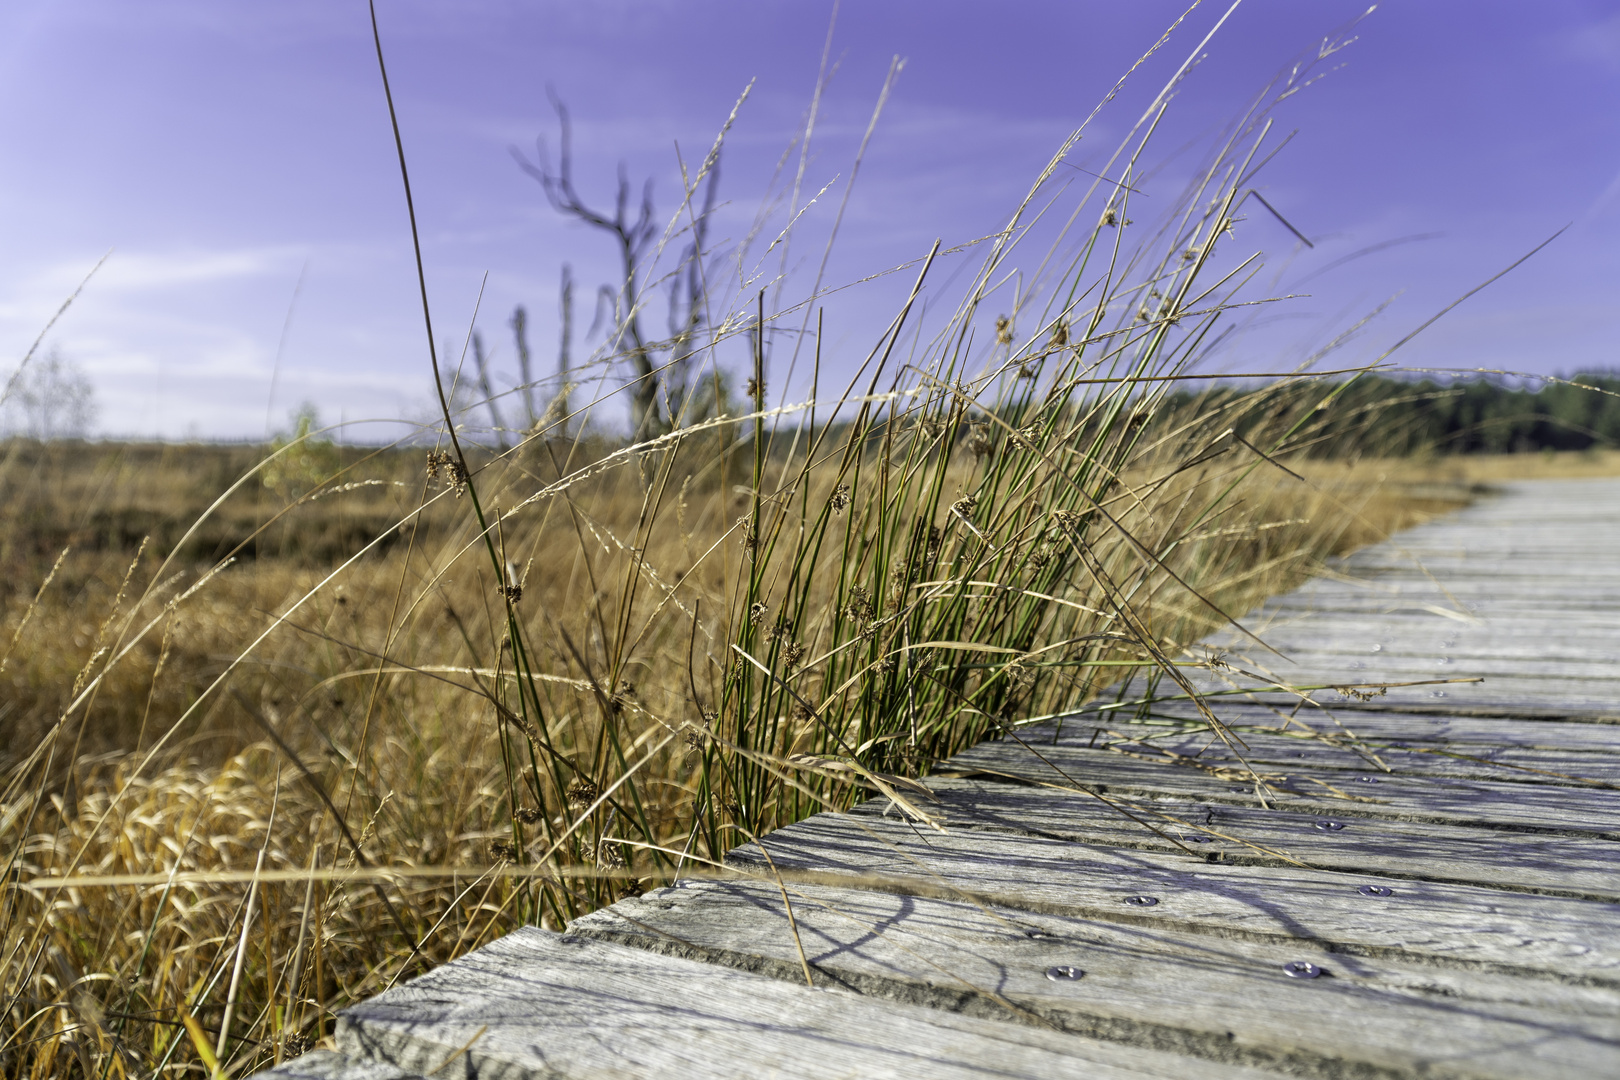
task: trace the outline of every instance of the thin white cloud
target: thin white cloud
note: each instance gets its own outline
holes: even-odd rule
[[[285,274],[290,266],[295,269],[305,254],[301,249],[272,247],[164,252],[115,252],[97,279],[98,290],[121,292],[145,291],[187,285]]]
[[[1606,213],[1620,198],[1620,172],[1617,172],[1608,185],[1581,214],[1577,220],[1577,226],[1584,228]]]
[[[1611,68],[1620,68],[1620,13],[1589,24],[1567,34],[1563,43],[1566,52],[1579,59],[1595,62]]]

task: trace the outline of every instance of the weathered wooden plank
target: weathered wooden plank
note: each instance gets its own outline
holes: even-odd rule
[[[1386,617],[1397,620],[1397,626],[1471,627],[1484,623],[1529,620],[1552,623],[1559,614],[1581,626],[1601,626],[1603,616],[1613,610],[1615,599],[1579,588],[1575,582],[1562,589],[1551,587],[1531,593],[1502,592],[1486,584],[1452,576],[1445,579],[1446,590],[1419,591],[1389,588],[1306,585],[1296,592],[1275,598],[1254,609],[1249,618],[1264,625],[1290,620],[1327,617],[1366,620]]]
[[[419,1073],[407,1072],[385,1062],[353,1058],[327,1050],[314,1050],[272,1069],[255,1074],[259,1080],[425,1080]]]
[[[1119,750],[1153,759],[1156,753],[1173,754],[1212,765],[1241,767],[1243,760],[1257,766],[1291,769],[1297,766],[1351,773],[1340,782],[1354,782],[1361,775],[1431,776],[1582,787],[1605,783],[1620,791],[1620,755],[1496,746],[1446,747],[1392,747],[1383,739],[1356,739],[1330,726],[1315,726],[1316,736],[1299,728],[1259,730],[1242,724],[1228,728],[1236,748],[1214,734],[1205,721],[1179,728],[1163,725],[1099,722],[1066,724],[1059,739],[1054,739],[1056,726],[1026,729],[1007,741],[1028,743],[1037,753],[1054,744]]]
[[[1242,769],[1207,770],[1128,757],[1118,752],[1062,744],[1037,747],[999,742],[980,744],[936,768],[941,774],[980,772],[988,775],[1137,796],[1160,794],[1196,797],[1210,802],[1260,806],[1269,802],[1285,808],[1309,808],[1350,818],[1385,818],[1478,826],[1558,831],[1620,840],[1620,792],[1608,789],[1365,773],[1350,774],[1297,762],[1286,769],[1258,769],[1267,791],[1260,795]]]
[[[957,829],[923,835],[898,822],[869,815],[820,814],[727,853],[728,864],[813,875],[809,880],[949,899],[970,899],[1018,910],[1211,934],[1279,945],[1301,938],[1328,952],[1477,967],[1519,973],[1537,971],[1565,979],[1620,984],[1620,906],[1610,903],[1516,894],[1493,889],[1283,867],[1205,863],[1177,854],[1117,849],[1001,833]]]
[[[1291,660],[1299,653],[1348,656],[1366,661],[1407,657],[1424,660],[1446,654],[1460,661],[1471,656],[1483,659],[1541,661],[1601,662],[1616,655],[1620,648],[1607,626],[1563,623],[1543,626],[1514,624],[1515,631],[1534,636],[1534,644],[1514,641],[1495,621],[1481,627],[1467,627],[1426,612],[1415,618],[1398,613],[1368,616],[1328,616],[1313,612],[1286,619],[1260,620],[1248,618],[1244,624]],[[1235,633],[1210,639],[1243,655],[1259,656],[1264,652]]]
[[[1605,768],[1620,755],[1620,725],[1527,718],[1453,716],[1369,711],[1335,706],[1329,710],[1277,710],[1215,702],[1213,711],[1231,730],[1292,737],[1303,728],[1327,735],[1365,739],[1379,746],[1445,749],[1505,761],[1521,761],[1533,766],[1536,760],[1550,761],[1560,757],[1571,764],[1585,763],[1592,768]],[[1061,725],[1048,721],[1015,727],[1019,737],[1038,744],[1052,739],[1055,730],[1085,743],[1098,728],[1137,733],[1203,730],[1207,723],[1188,703],[1178,703],[1139,720],[1132,712],[1084,713],[1065,718]]]
[[[1303,864],[1314,869],[1461,884],[1604,901],[1620,901],[1620,844],[1587,836],[1521,832],[1384,818],[1355,818],[1336,814],[1274,810],[1181,797],[1115,797],[1110,805],[1079,792],[970,779],[933,778],[927,781],[936,799],[926,805],[952,828],[989,830],[1116,847],[1188,855],[1238,864],[1280,866]],[[888,806],[881,798],[855,807],[853,815],[884,815]],[[1140,822],[1150,823],[1161,832],[1152,832]]]
[[[1329,619],[1314,615],[1294,621],[1257,625],[1250,619],[1249,627],[1286,659],[1259,650],[1253,643],[1229,639],[1233,652],[1287,668],[1296,665],[1351,662],[1428,666],[1446,658],[1456,665],[1493,663],[1501,666],[1498,670],[1572,674],[1590,678],[1604,677],[1603,664],[1620,660],[1620,643],[1608,627],[1573,627],[1566,624],[1538,633],[1536,626],[1515,627],[1515,632],[1534,636],[1534,644],[1514,639],[1494,626],[1476,631],[1435,624],[1415,626],[1382,618],[1383,627],[1354,625],[1349,619]]]
[[[1227,661],[1263,677],[1263,682],[1240,675],[1224,675],[1215,680],[1199,673],[1198,679],[1212,689],[1261,685],[1308,687],[1330,684],[1392,683],[1444,679],[1484,679],[1483,684],[1422,687],[1426,690],[1443,689],[1455,695],[1498,696],[1540,693],[1542,702],[1563,700],[1567,695],[1586,700],[1597,697],[1620,709],[1620,679],[1610,675],[1616,665],[1597,662],[1579,664],[1557,661],[1510,662],[1490,659],[1462,660],[1451,657],[1359,657],[1350,655],[1293,652],[1287,664],[1272,657],[1224,657]],[[1318,694],[1331,698],[1331,692],[1323,691]]]
[[[1341,726],[1358,736],[1415,743],[1455,744],[1459,746],[1543,749],[1607,755],[1620,753],[1620,718],[1567,719],[1561,716],[1517,713],[1472,715],[1436,712],[1418,712],[1371,708],[1356,702],[1336,702],[1324,708],[1276,708],[1229,699],[1216,699],[1210,703],[1222,721],[1242,728],[1265,729],[1301,721],[1313,729],[1336,731]],[[1064,718],[1062,728],[1089,731],[1097,725],[1203,723],[1202,717],[1189,701],[1157,703],[1144,720],[1136,719],[1136,709],[1101,711],[1093,706]],[[1016,732],[1050,732],[1057,723],[1048,718],[1016,725]]]
[[[1397,573],[1416,573],[1436,565],[1477,566],[1484,571],[1527,577],[1543,573],[1551,580],[1579,576],[1582,564],[1549,563],[1543,572],[1534,559],[1561,554],[1581,555],[1587,559],[1586,566],[1593,575],[1613,577],[1620,566],[1603,540],[1605,530],[1613,526],[1611,521],[1592,520],[1559,528],[1497,529],[1476,523],[1426,534],[1416,529],[1398,540],[1367,547],[1338,562],[1340,567]]]
[[[1392,686],[1373,700],[1385,709],[1427,709],[1438,712],[1467,710],[1482,714],[1539,710],[1547,715],[1615,717],[1620,714],[1620,697],[1616,696],[1617,683],[1558,678],[1542,680],[1516,679],[1510,676],[1491,676],[1483,683],[1457,683],[1445,685]],[[1249,679],[1212,680],[1197,672],[1188,679],[1201,694],[1212,694],[1212,704],[1256,702],[1291,708],[1303,701],[1297,693],[1266,688]],[[1289,672],[1286,684],[1296,686],[1361,684],[1406,681],[1386,678],[1372,671]],[[1354,701],[1353,696],[1330,690],[1311,691],[1307,700],[1328,708],[1349,707]],[[1424,679],[1452,678],[1460,673],[1435,671],[1421,674]],[[1167,681],[1160,684],[1160,695],[1169,697],[1181,692]],[[1126,701],[1142,696],[1134,687],[1126,690]]]
[[[1448,687],[1455,692],[1488,693],[1544,691],[1543,704],[1560,701],[1569,692],[1585,697],[1600,694],[1620,695],[1620,681],[1614,674],[1619,660],[1600,658],[1579,661],[1525,657],[1460,657],[1438,647],[1424,655],[1348,647],[1330,652],[1286,647],[1287,641],[1274,641],[1281,655],[1266,655],[1253,648],[1217,651],[1217,658],[1233,666],[1233,671],[1208,672],[1201,667],[1187,666],[1182,671],[1213,689],[1275,684],[1300,686],[1417,680],[1483,678],[1484,685]],[[1610,703],[1620,709],[1620,696],[1614,696]]]
[[[1045,1020],[1067,1031],[1143,1047],[1167,1048],[1197,1058],[1314,1075],[1520,1077],[1532,1072],[1593,1076],[1620,1062],[1620,988],[1601,987],[1326,953],[1303,942],[1280,945],[1043,915],[953,901],[820,886],[793,886],[793,927],[775,883],[730,881],[659,892],[576,920],[569,931],[641,946],[650,951],[766,972],[784,980],[802,977],[798,948],[826,985],[1005,1019]],[[1314,964],[1321,976],[1301,979],[1284,973],[1287,964]]]
[[[1551,703],[1581,702],[1580,711],[1593,711],[1593,703],[1612,712],[1620,711],[1620,678],[1563,670],[1577,665],[1538,661],[1511,669],[1504,661],[1486,660],[1462,661],[1451,658],[1361,658],[1349,655],[1290,654],[1290,664],[1271,658],[1227,656],[1220,659],[1256,675],[1224,674],[1211,678],[1195,667],[1181,669],[1202,692],[1258,689],[1264,693],[1286,692],[1278,688],[1303,688],[1312,699],[1328,704],[1357,699],[1356,691],[1373,693],[1375,702],[1387,700],[1390,695],[1444,693],[1445,698],[1499,700],[1503,709],[1513,708],[1509,701],[1520,699],[1545,706]],[[1594,663],[1589,669],[1596,672],[1602,667]]]
[[[1562,589],[1549,587],[1527,594],[1501,591],[1485,583],[1449,575],[1443,591],[1398,590],[1393,588],[1304,586],[1296,592],[1272,599],[1245,615],[1247,620],[1265,626],[1278,626],[1308,619],[1344,619],[1351,623],[1388,618],[1400,629],[1440,628],[1451,629],[1524,621],[1553,624],[1561,615],[1569,627],[1601,627],[1604,617],[1613,612],[1616,599],[1581,589],[1575,582]],[[1217,633],[1212,640],[1227,641],[1225,633]]]
[[[1319,580],[1318,594],[1361,589],[1367,592],[1431,593],[1437,595],[1461,596],[1451,585],[1455,580],[1463,589],[1508,598],[1534,599],[1541,591],[1575,593],[1580,582],[1588,582],[1593,587],[1584,594],[1591,600],[1612,601],[1620,592],[1620,576],[1611,569],[1594,568],[1590,575],[1543,573],[1541,566],[1560,559],[1585,557],[1579,552],[1555,550],[1542,553],[1516,553],[1496,564],[1480,559],[1441,560],[1418,554],[1397,556],[1405,565],[1379,565],[1363,563],[1328,569]]]
[[[1291,592],[1266,599],[1255,611],[1298,611],[1324,606],[1376,610],[1381,605],[1390,605],[1415,618],[1427,613],[1469,625],[1472,617],[1488,620],[1499,609],[1523,608],[1526,614],[1551,611],[1542,598],[1548,596],[1578,601],[1577,611],[1591,612],[1613,604],[1620,595],[1620,588],[1603,580],[1536,575],[1534,579],[1477,572],[1484,568],[1461,562],[1435,568],[1415,565],[1404,571],[1353,566],[1329,570]],[[1564,558],[1561,553],[1547,558]]]
[[[1217,658],[1235,666],[1233,672],[1204,673],[1202,656],[1182,668],[1215,688],[1274,684],[1293,686],[1435,679],[1483,678],[1487,684],[1473,688],[1476,692],[1493,693],[1510,687],[1520,694],[1527,689],[1548,691],[1541,703],[1545,706],[1562,700],[1565,686],[1583,696],[1616,690],[1620,683],[1609,660],[1573,661],[1499,657],[1460,658],[1438,650],[1426,655],[1381,655],[1347,649],[1329,652],[1283,650],[1281,656],[1261,654],[1257,651],[1216,651]],[[1243,674],[1243,669],[1256,674],[1258,679]],[[1611,703],[1620,710],[1620,698]]]
[[[584,937],[523,928],[443,967],[341,1013],[334,1041],[350,1057],[386,1061],[428,1075],[488,1078],[646,1078],[652,1080],[725,1077],[826,1078],[861,1076],[901,1079],[1083,1076],[1104,1078],[1186,1077],[1186,1060],[1153,1048],[1135,1047],[893,1001],[877,1001],[840,990],[817,990],[732,968],[667,956]],[[1197,1064],[1198,1074],[1234,1080],[1259,1076],[1250,1068],[1211,1061]]]

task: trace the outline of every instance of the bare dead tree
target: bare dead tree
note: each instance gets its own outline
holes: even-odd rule
[[[537,421],[533,392],[534,387],[531,363],[531,355],[527,338],[527,314],[524,306],[520,303],[515,308],[509,324],[513,332],[518,361],[527,421],[526,430],[532,430]]]
[[[553,93],[547,92],[559,120],[559,162],[554,172],[543,140],[537,141],[538,165],[514,151],[519,166],[539,183],[553,209],[610,234],[617,245],[621,266],[621,283],[617,298],[615,349],[625,351],[633,372],[632,397],[634,436],[641,439],[658,431],[657,387],[653,377],[654,366],[641,328],[639,298],[641,282],[640,263],[656,234],[653,222],[652,179],[644,183],[640,205],[633,220],[630,213],[631,186],[624,163],[619,166],[617,191],[611,215],[588,207],[573,184],[571,124],[566,105]]]
[[[503,453],[509,449],[506,428],[498,408],[492,382],[490,378],[488,359],[480,332],[473,331],[473,349],[479,383],[479,388],[491,417],[492,426],[499,448]]]
[[[514,148],[513,156],[522,169],[539,183],[553,209],[611,235],[619,253],[620,281],[616,290],[604,289],[611,298],[614,314],[613,351],[622,353],[629,363],[634,436],[640,439],[669,429],[680,421],[689,387],[689,370],[705,319],[703,262],[719,172],[717,158],[705,162],[703,209],[692,224],[692,241],[684,250],[685,261],[670,283],[670,337],[663,342],[651,342],[643,330],[642,317],[645,307],[644,262],[657,235],[651,178],[642,187],[640,203],[632,214],[632,184],[621,162],[612,212],[592,208],[581,197],[573,183],[571,123],[566,106],[553,92],[547,93],[559,120],[559,157],[554,170],[543,138],[536,141],[537,161],[531,161]],[[568,276],[564,285],[565,335],[571,332],[572,275]],[[668,352],[669,364],[660,365],[655,354]],[[566,367],[568,344],[563,343],[562,366]],[[664,411],[659,410],[660,388],[665,400]]]
[[[564,263],[562,269],[559,302],[560,326],[558,364],[560,389],[558,403],[565,434],[569,412],[568,385],[570,376],[574,310],[573,301],[574,281],[570,264]]]
[[[701,330],[707,318],[706,305],[707,289],[704,261],[707,251],[708,231],[716,197],[720,173],[719,162],[717,157],[708,166],[703,202],[700,212],[693,218],[691,243],[685,248],[682,271],[671,278],[669,304],[669,330],[672,348],[668,380],[670,407],[674,415],[687,402],[690,386],[692,359],[699,347]],[[717,412],[723,403],[715,401],[713,407]]]

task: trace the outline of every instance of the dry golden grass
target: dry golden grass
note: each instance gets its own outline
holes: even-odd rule
[[[491,683],[501,654],[498,596],[488,571],[468,557],[454,497],[418,533],[355,565],[261,644],[233,681],[243,698],[221,695],[142,770],[144,755],[250,641],[321,579],[332,560],[279,546],[274,528],[190,597],[170,604],[283,502],[254,489],[223,508],[227,527],[166,570],[179,579],[138,610],[130,602],[167,552],[148,543],[120,608],[114,602],[141,538],[197,514],[206,491],[194,478],[245,464],[243,451],[185,447],[155,461],[147,448],[13,445],[32,486],[12,486],[20,513],[6,533],[6,640],[29,619],[7,663],[11,763],[51,728],[77,682],[125,626],[160,618],[138,650],[108,672],[92,712],[60,731],[45,802],[14,788],[0,805],[0,834],[27,889],[7,895],[9,964],[30,964],[5,1060],[32,1075],[133,1075],[197,1060],[180,1018],[190,1015],[216,1040],[229,1001],[238,945],[246,941],[229,1042],[239,1067],[295,1051],[320,1033],[333,1010],[534,918],[555,925],[554,910],[535,911],[527,881],[491,852],[529,800],[513,793],[503,764],[500,710],[457,684]],[[718,622],[744,557],[733,531],[747,499],[698,471],[682,481],[670,527],[633,545],[645,480],[624,469],[581,487],[568,511],[504,534],[513,564],[526,568],[522,608],[538,617],[563,682],[542,683],[553,727],[583,754],[616,715],[631,755],[668,736],[667,720],[692,713],[686,654],[692,623],[654,613],[675,603]],[[1242,481],[1228,512],[1200,526],[1178,567],[1230,612],[1298,583],[1319,561],[1461,504],[1467,491],[1435,486],[1451,465],[1308,464],[1309,487],[1268,467]],[[372,458],[344,482],[378,481],[295,508],[289,528],[320,536],[385,512],[402,518],[422,492],[419,452]],[[657,841],[678,849],[687,838],[702,769],[684,738],[659,753],[639,785]],[[622,872],[598,830],[562,868],[579,912],[668,873],[632,851]],[[1136,606],[1163,648],[1195,640],[1219,618],[1158,577]],[[1234,471],[1212,463],[1160,487],[1148,503],[1120,494],[1113,500],[1133,530],[1174,530],[1173,509]],[[367,876],[312,786],[242,710],[257,707],[339,802],[346,804],[364,863],[389,873]],[[592,597],[624,582],[632,545],[641,549],[643,580],[675,586],[630,601],[633,644],[614,668],[601,632],[625,621],[622,596]],[[1043,701],[1076,703],[1118,673],[1102,666]],[[31,600],[57,558],[35,535],[75,542],[36,606]],[[1424,488],[1413,496],[1383,478],[1393,470]],[[724,676],[714,663],[699,665],[708,691]],[[513,483],[536,476],[532,460],[510,470]],[[50,881],[71,871],[82,882],[61,892]],[[118,535],[94,531],[107,519],[133,527]],[[975,468],[967,454],[949,470],[965,479]],[[603,710],[589,679],[615,698]],[[600,661],[579,669],[573,648]],[[1121,643],[1112,658],[1142,656]]]
[[[1366,461],[1358,463],[1358,468],[1382,471],[1405,482],[1429,482],[1459,484],[1490,484],[1517,480],[1594,478],[1620,475],[1620,451],[1594,449],[1587,451],[1544,451],[1533,453],[1498,455],[1481,454],[1426,458],[1389,462]]]

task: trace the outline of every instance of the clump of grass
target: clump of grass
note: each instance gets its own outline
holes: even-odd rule
[[[1286,461],[1311,441],[1342,385],[1302,378],[1250,395],[1167,400],[1240,292],[1253,260],[1216,261],[1268,129],[1265,110],[1287,82],[1238,123],[1195,182],[1151,225],[1130,226],[1132,187],[1161,99],[1105,170],[1124,179],[1089,190],[1050,256],[1010,309],[992,307],[1069,141],[995,240],[954,312],[923,335],[917,297],[933,283],[938,248],[912,266],[912,294],[843,388],[825,393],[819,332],[811,402],[777,407],[767,399],[769,329],[796,313],[770,310],[757,282],[740,276],[714,306],[703,362],[739,340],[750,344],[749,401],[637,443],[615,442],[556,409],[509,449],[474,446],[451,404],[433,450],[304,452],[311,429],[252,467],[220,450],[209,459],[233,471],[180,530],[165,524],[200,493],[165,491],[159,469],[123,478],[145,451],[109,450],[99,465],[14,442],[7,467],[32,455],[38,506],[77,513],[62,570],[35,604],[10,606],[19,743],[0,793],[0,830],[8,873],[0,935],[0,1066],[11,1075],[106,1077],[213,1069],[241,1075],[321,1039],[335,1010],[527,922],[553,927],[619,897],[717,863],[736,842],[878,791],[925,825],[944,825],[911,784],[938,760],[1029,715],[1073,708],[1142,668],[1177,682],[1199,637],[1336,554],[1465,497],[1408,498],[1317,462],[1306,479]],[[103,521],[89,495],[95,477],[147,500]],[[7,549],[8,566],[43,566],[55,551]],[[310,536],[359,538],[335,558]]]

